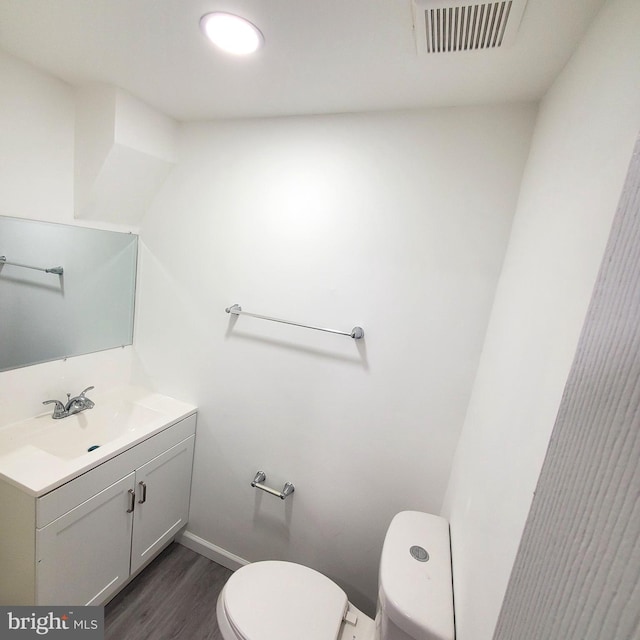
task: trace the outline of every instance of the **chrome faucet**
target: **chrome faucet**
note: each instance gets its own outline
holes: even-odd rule
[[[85,393],[95,388],[91,386],[84,390],[78,395],[73,397],[67,392],[67,400],[66,404],[58,400],[48,400],[43,402],[44,405],[48,404],[55,403],[54,410],[52,416],[53,419],[61,419],[88,409],[92,409],[95,405],[93,401],[85,396]]]

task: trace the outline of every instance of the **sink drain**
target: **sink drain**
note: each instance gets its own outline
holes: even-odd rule
[[[89,452],[93,451],[98,448],[99,448],[100,445],[91,445],[87,450],[87,452]]]

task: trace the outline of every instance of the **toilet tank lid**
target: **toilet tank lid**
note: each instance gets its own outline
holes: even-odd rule
[[[233,574],[223,589],[223,602],[227,616],[238,633],[247,640],[331,640],[337,638],[348,603],[346,593],[326,576],[306,566],[282,561],[261,561],[244,566]]]
[[[392,622],[415,640],[454,640],[453,596],[449,528],[448,522],[442,517],[415,511],[405,511],[396,515],[389,526],[382,550],[379,575],[379,597],[382,613],[390,618]],[[411,551],[412,547],[420,547],[428,553],[428,561],[420,550]]]

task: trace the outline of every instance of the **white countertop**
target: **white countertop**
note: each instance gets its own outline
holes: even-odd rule
[[[39,497],[196,412],[197,407],[170,397],[134,387],[125,387],[102,394],[87,394],[95,403],[95,408],[55,421],[51,416],[52,410],[32,418],[0,427],[0,478],[33,496]],[[88,446],[99,445],[94,451],[87,451]]]

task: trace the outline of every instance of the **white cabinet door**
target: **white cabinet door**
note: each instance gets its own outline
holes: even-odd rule
[[[187,523],[188,517],[194,444],[195,437],[191,436],[136,470],[136,501],[134,515],[134,528],[131,555],[131,573],[133,574],[142,566]]]
[[[43,528],[36,530],[36,605],[100,605],[127,581],[129,576],[133,512],[129,512],[136,474],[131,473],[79,505]]]

